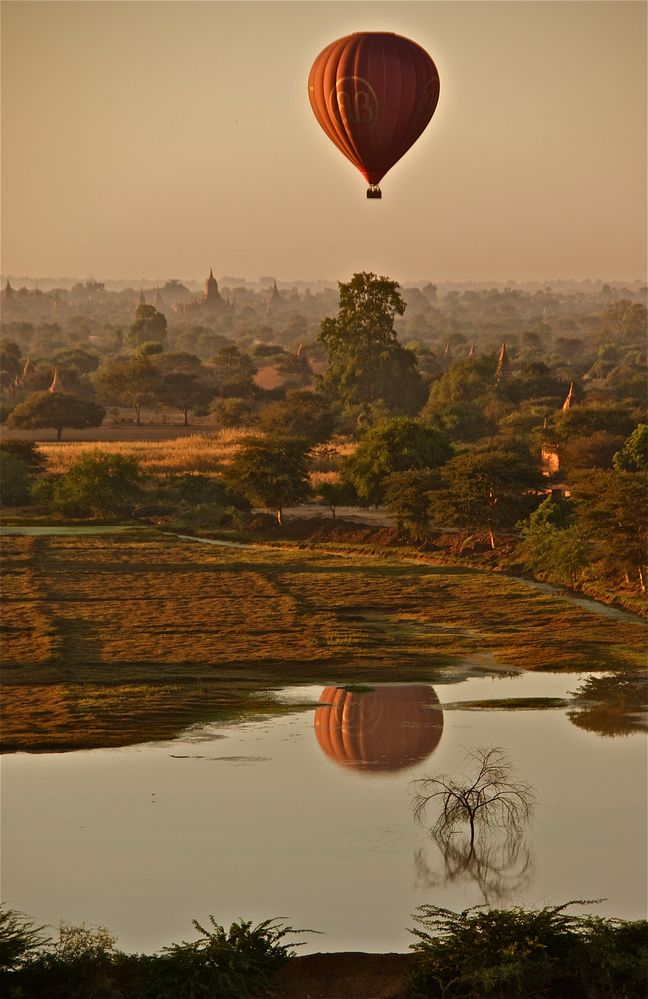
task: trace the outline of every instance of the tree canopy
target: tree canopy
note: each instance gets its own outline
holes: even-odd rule
[[[57,438],[60,439],[64,428],[82,429],[100,426],[105,416],[105,409],[97,403],[68,394],[44,391],[32,394],[14,408],[7,421],[7,426],[25,429],[54,428],[57,432]]]
[[[355,452],[345,461],[342,471],[342,479],[352,484],[359,498],[367,504],[377,504],[383,501],[386,479],[394,473],[417,469],[436,469],[451,457],[452,452],[445,433],[423,422],[403,417],[392,417],[384,419],[368,430],[361,439]]]
[[[51,501],[53,508],[68,515],[108,517],[129,514],[140,493],[141,476],[137,459],[125,456],[97,451],[74,462],[64,474],[57,477],[52,486]]]
[[[324,392],[348,412],[365,413],[373,404],[382,403],[388,411],[413,415],[418,411],[423,400],[423,386],[414,352],[406,349],[398,342],[394,326],[395,317],[403,314],[406,308],[397,283],[369,272],[355,273],[348,283],[339,282],[339,308],[337,317],[323,319],[318,339],[327,351],[328,367],[322,381]]]
[[[310,443],[299,438],[277,437],[254,437],[246,439],[234,456],[226,474],[227,481],[254,504],[275,511],[279,525],[283,523],[283,507],[304,501],[310,493],[307,459]]]

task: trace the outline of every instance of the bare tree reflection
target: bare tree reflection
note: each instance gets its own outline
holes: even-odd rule
[[[470,880],[479,887],[485,903],[502,902],[506,897],[520,892],[530,881],[533,871],[532,853],[525,837],[526,828],[533,812],[536,797],[531,786],[517,778],[514,769],[502,749],[481,747],[466,753],[466,759],[474,764],[474,773],[468,777],[455,778],[447,774],[415,781],[414,813],[416,820],[423,823],[429,807],[438,805],[438,813],[430,833],[441,854],[443,872],[437,874],[431,869],[422,849],[415,856],[417,883],[428,888]]]

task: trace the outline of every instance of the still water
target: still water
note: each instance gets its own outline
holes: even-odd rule
[[[278,695],[297,710],[281,716],[197,728],[176,741],[129,748],[40,755],[17,754],[3,758],[3,900],[41,922],[56,925],[62,920],[109,926],[125,950],[153,951],[170,942],[195,937],[190,919],[213,913],[219,922],[285,916],[295,926],[320,930],[304,950],[405,950],[410,943],[411,911],[424,901],[456,909],[490,900],[494,905],[541,905],[573,899],[607,899],[589,911],[629,918],[646,917],[646,746],[643,734],[611,738],[576,728],[563,710],[471,710],[441,707],[461,701],[509,697],[565,697],[584,677],[533,673],[512,677],[469,676],[462,682],[380,687],[371,693],[351,693],[323,687],[289,688]],[[464,772],[466,748],[502,746],[522,777],[534,786],[538,800],[522,856],[514,866],[479,884],[468,872],[449,881],[439,849],[412,815],[413,780],[427,775]],[[321,707],[298,711],[296,702],[321,701]]]

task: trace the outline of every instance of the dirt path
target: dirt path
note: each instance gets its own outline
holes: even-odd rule
[[[408,976],[413,956],[408,954],[376,954],[345,952],[341,953],[320,953],[298,957],[291,960],[283,971],[275,989],[271,994],[274,999],[408,999]]]

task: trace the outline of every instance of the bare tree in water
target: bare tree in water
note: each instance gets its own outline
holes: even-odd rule
[[[422,854],[416,857],[419,873],[429,885],[452,882],[465,877],[474,881],[480,888],[486,901],[500,900],[513,890],[519,891],[528,878],[532,868],[531,854],[524,838],[525,830],[533,812],[535,796],[532,786],[518,779],[515,770],[503,750],[497,747],[479,747],[466,753],[466,760],[474,764],[473,776],[457,778],[444,774],[415,781],[414,815],[422,823],[430,807],[437,804],[439,812],[430,832],[442,855],[445,873],[441,879],[434,879]]]

